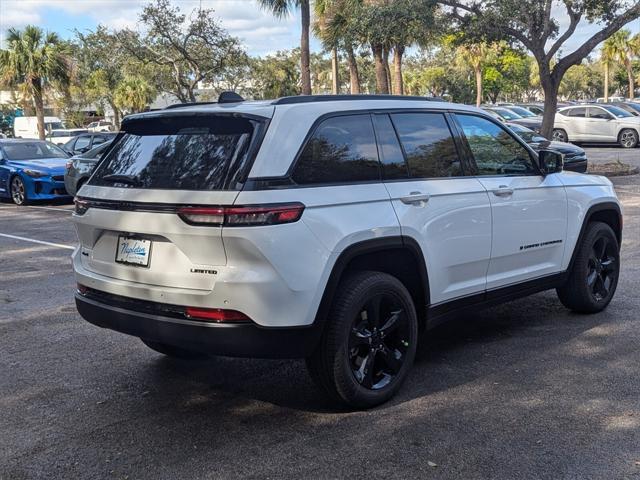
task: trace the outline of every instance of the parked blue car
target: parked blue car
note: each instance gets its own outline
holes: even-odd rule
[[[62,149],[46,141],[23,139],[0,139],[0,197],[11,198],[17,205],[22,205],[34,200],[48,200],[70,198],[65,188],[64,181],[65,166],[69,155]]]

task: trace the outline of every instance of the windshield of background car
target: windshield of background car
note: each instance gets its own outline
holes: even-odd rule
[[[45,130],[58,130],[66,128],[64,126],[61,122],[48,122],[46,123],[45,124]]]
[[[103,143],[96,147],[90,150],[85,153],[78,155],[81,157],[87,159],[95,159],[100,157],[108,147],[111,143],[111,141],[106,141],[108,142]]]
[[[547,140],[546,138],[541,136],[532,130],[528,128],[515,124],[509,124],[510,129],[514,132],[527,143],[533,143],[546,142]]]
[[[90,181],[90,185],[127,187],[149,189],[204,190],[239,190],[246,179],[252,157],[261,139],[266,121],[235,115],[177,115],[173,116],[145,118],[130,121],[123,127],[124,133],[104,158]]]
[[[528,117],[535,117],[536,115],[530,111],[524,108],[516,106],[510,106],[509,105],[508,110],[512,111],[521,116],[525,118]]]
[[[618,107],[612,106],[601,106],[601,108],[603,108],[613,115],[617,118],[623,118],[634,117],[634,115]]]
[[[58,147],[47,142],[41,141],[36,141],[34,142],[26,142],[4,143],[2,146],[3,153],[5,158],[16,161],[23,160],[28,160],[54,158],[68,158],[68,154]]]
[[[514,112],[511,111],[507,109],[501,108],[495,108],[497,109],[493,109],[493,110],[505,119],[508,120],[512,120],[519,119],[523,118],[523,117]]]

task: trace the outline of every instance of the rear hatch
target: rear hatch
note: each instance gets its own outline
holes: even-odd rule
[[[205,226],[192,224],[182,212],[189,209],[233,204],[245,180],[267,125],[268,118],[242,113],[207,111],[179,111],[139,116],[123,122],[122,132],[97,167],[89,182],[81,189],[77,198],[75,221],[81,247],[80,258],[84,268],[95,273],[122,280],[167,287],[209,290],[215,285],[216,267],[227,264],[221,235],[222,227],[214,223]]]

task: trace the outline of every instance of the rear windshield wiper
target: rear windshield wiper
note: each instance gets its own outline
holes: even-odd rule
[[[102,179],[108,181],[115,183],[121,183],[128,184],[134,186],[141,186],[142,183],[138,177],[134,175],[114,174],[103,175]]]

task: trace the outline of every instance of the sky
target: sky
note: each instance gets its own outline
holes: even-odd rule
[[[103,24],[111,28],[136,27],[138,14],[147,0],[0,0],[0,39],[4,39],[7,29],[11,27],[19,28],[29,24],[35,24],[47,30],[57,32],[64,38],[72,37],[75,29],[81,30],[93,29],[99,24]],[[214,9],[222,24],[233,36],[240,37],[250,55],[265,55],[280,50],[293,48],[299,45],[300,31],[298,14],[279,20],[261,9],[255,0],[172,0],[185,14],[200,6]],[[575,32],[570,41],[566,42],[561,53],[566,55],[597,30],[597,26],[585,23]],[[568,18],[561,7],[555,7],[554,12],[562,27],[568,26]],[[634,33],[640,33],[640,18],[627,26]],[[321,48],[318,40],[312,39],[311,48],[319,51]]]

